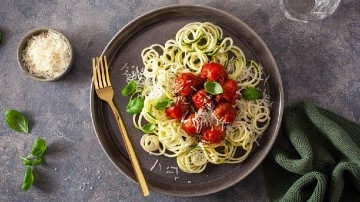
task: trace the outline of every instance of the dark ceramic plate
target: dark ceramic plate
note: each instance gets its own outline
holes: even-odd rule
[[[113,87],[115,91],[115,101],[128,131],[149,186],[150,190],[168,195],[185,196],[198,196],[213,193],[227,188],[240,181],[252,172],[262,161],[269,151],[275,140],[279,129],[283,110],[283,92],[281,80],[276,64],[269,49],[259,36],[243,22],[235,17],[223,11],[211,7],[195,6],[186,6],[181,5],[161,8],[144,14],[127,25],[116,34],[106,47],[102,54],[107,55],[111,68],[110,72]],[[224,31],[224,35],[232,37],[235,45],[239,46],[244,52],[247,58],[257,60],[264,68],[266,73],[269,77],[266,87],[272,101],[271,114],[271,121],[270,125],[259,141],[259,146],[255,145],[247,160],[239,164],[213,165],[208,166],[202,174],[188,174],[176,169],[176,159],[150,155],[142,149],[139,143],[142,133],[133,127],[131,115],[127,113],[125,109],[129,99],[121,95],[121,91],[125,84],[124,72],[137,66],[142,69],[141,50],[155,43],[163,44],[169,39],[174,38],[177,31],[186,24],[195,21],[202,22],[209,21],[221,27]],[[91,85],[91,108],[93,124],[99,141],[107,155],[120,171],[131,179],[135,181],[135,176],[124,146],[117,124],[109,106],[96,97]]]

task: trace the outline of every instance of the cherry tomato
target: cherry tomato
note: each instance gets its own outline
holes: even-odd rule
[[[192,102],[194,106],[198,109],[203,108],[201,107],[210,108],[213,104],[211,97],[212,96],[208,94],[205,89],[201,89],[201,90],[195,93],[192,97]]]
[[[218,94],[215,99],[217,103],[218,102],[227,101],[227,102],[234,103],[237,98],[238,98],[238,94],[237,92],[239,89],[238,85],[237,87],[237,82],[231,79],[229,79],[222,83],[221,82],[222,89],[223,87],[223,92],[222,94]]]
[[[175,79],[174,84],[174,90],[180,94],[182,96],[186,97],[192,95],[192,94],[203,86],[203,80],[199,77],[189,72],[185,73],[183,73]]]
[[[220,120],[221,120],[226,123],[231,123],[235,120],[236,116],[236,111],[234,107],[233,107],[231,103],[225,102],[223,103],[221,103],[215,108],[214,113],[216,117]]]
[[[213,63],[204,64],[202,67],[202,69],[200,75],[201,78],[206,80],[209,81],[221,82],[227,79],[228,76],[226,71],[224,67],[220,64],[216,63],[211,62]]]
[[[187,114],[190,109],[190,105],[186,100],[185,98],[180,96],[180,98],[179,96],[171,106],[165,109],[165,111],[167,115],[168,116],[175,119],[180,120]]]
[[[204,130],[204,132],[202,134],[202,139],[201,137],[202,142],[207,143],[218,143],[225,139],[226,133],[221,125],[216,125],[216,126],[212,126]]]
[[[188,135],[197,135],[199,133],[197,127],[196,122],[197,124],[195,117],[195,113],[190,114],[184,121],[183,120],[182,127]]]

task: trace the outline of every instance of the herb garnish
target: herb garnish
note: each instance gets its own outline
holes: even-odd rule
[[[250,101],[259,99],[261,98],[261,94],[260,90],[254,87],[249,87],[241,91],[242,97],[246,100]]]
[[[18,132],[26,133],[26,135],[29,131],[29,127],[28,120],[22,113],[18,111],[13,109],[10,109],[5,112],[5,120],[9,127],[14,130]]]
[[[46,142],[44,139],[38,138],[35,143],[33,147],[31,152],[33,156],[42,156],[46,150],[47,147]]]
[[[143,132],[148,133],[152,133],[153,132],[155,128],[155,124],[151,123],[148,123],[146,124],[142,127],[143,131]]]
[[[127,109],[125,110],[131,114],[139,114],[142,110],[144,106],[144,98],[134,98],[136,99],[131,99],[128,104],[126,108]]]
[[[130,96],[130,100],[127,106],[126,107],[126,111],[129,113],[134,115],[137,114],[141,113],[141,112],[144,107],[144,102],[145,98],[144,97],[132,98],[136,93],[137,85],[136,81],[132,80],[122,89],[122,95],[126,96]],[[149,123],[148,123],[141,127],[136,127],[146,133],[150,133],[154,131],[155,127],[155,124]],[[159,102],[155,105],[158,105],[158,107],[163,107],[161,106],[166,105],[166,103],[159,103]],[[146,113],[154,119],[157,119],[149,112]]]
[[[22,186],[22,190],[26,191],[30,189],[34,182],[35,178],[33,171],[32,166],[37,166],[41,164],[42,164],[43,160],[42,161],[42,156],[45,152],[47,147],[46,142],[45,140],[41,138],[37,138],[32,149],[31,150],[31,154],[26,157],[20,157],[20,158],[25,166],[27,166],[27,169],[25,173]]]
[[[212,95],[215,95],[223,93],[223,89],[219,83],[217,82],[208,81],[204,83],[204,87],[206,91]]]
[[[132,94],[136,91],[137,85],[136,81],[133,80],[129,82],[122,90],[122,95],[127,96],[131,95]]]
[[[33,184],[33,183],[35,179],[35,177],[32,171],[32,169],[29,165],[25,173],[23,182],[22,186],[22,190],[26,191],[30,189]]]
[[[165,108],[170,107],[173,102],[171,99],[167,98],[163,98],[163,99],[158,100],[156,104],[154,106],[155,109],[160,110],[167,109]]]

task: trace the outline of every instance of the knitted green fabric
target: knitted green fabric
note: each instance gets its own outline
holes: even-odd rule
[[[282,129],[276,142],[263,164],[265,178],[270,201],[289,201],[293,202],[302,201],[360,201],[360,125],[345,119],[331,112],[320,108],[309,102],[303,102],[291,108],[286,109],[284,113]]]

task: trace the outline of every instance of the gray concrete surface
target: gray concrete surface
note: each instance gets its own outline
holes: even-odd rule
[[[278,64],[283,81],[285,96],[285,106],[290,106],[302,100],[309,100],[359,123],[360,115],[360,0],[343,0],[339,9],[331,16],[325,20],[305,24],[287,20],[281,12],[277,0],[210,1],[200,0],[195,1],[185,0],[181,1],[167,0],[152,1],[74,0],[25,1],[1,0],[0,5],[0,29],[3,33],[3,40],[0,44],[0,111],[2,116],[7,109],[13,108],[25,113],[30,119],[31,134],[24,135],[8,129],[2,117],[0,122],[0,201],[268,201],[261,166],[243,181],[230,188],[219,193],[203,197],[185,198],[166,196],[152,192],[148,198],[143,198],[137,185],[119,172],[106,156],[96,138],[91,121],[89,102],[89,97],[91,78],[91,58],[100,54],[106,45],[119,29],[143,13],[162,6],[177,4],[199,4],[219,8],[241,19],[256,31],[269,46]],[[47,26],[63,32],[69,37],[76,54],[75,62],[72,71],[63,79],[56,82],[42,83],[27,78],[19,69],[16,57],[17,46],[22,36],[32,28]],[[27,154],[37,136],[42,137],[50,144],[43,165],[36,169],[37,178],[34,188],[24,193],[20,188],[25,168],[18,157]]]

